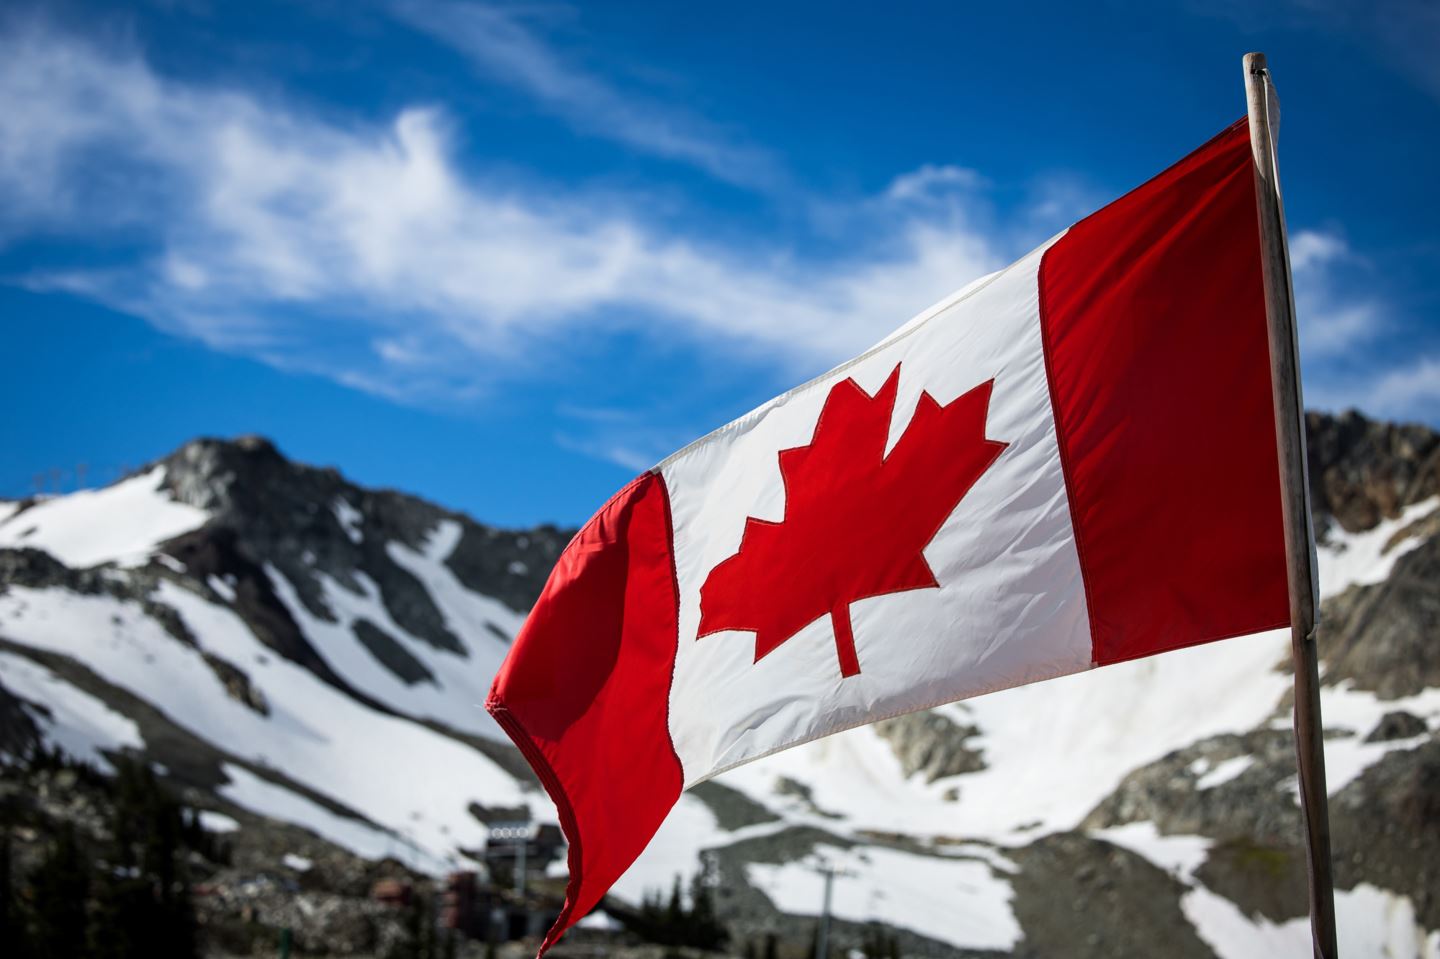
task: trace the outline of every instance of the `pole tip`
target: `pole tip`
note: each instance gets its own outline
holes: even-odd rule
[[[1257,72],[1264,71],[1267,65],[1265,53],[1251,52],[1244,55],[1243,62],[1245,69],[1250,72]]]

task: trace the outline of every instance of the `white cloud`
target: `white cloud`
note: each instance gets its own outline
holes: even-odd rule
[[[346,120],[240,90],[208,87],[159,75],[142,57],[32,25],[0,33],[0,245],[37,234],[77,238],[87,244],[117,236],[142,253],[96,269],[49,257],[20,279],[35,289],[64,290],[138,315],[164,329],[289,370],[322,374],[348,386],[411,405],[478,403],[499,383],[543,374],[577,339],[621,329],[765,364],[782,377],[814,370],[853,355],[941,296],[1013,258],[1031,238],[990,226],[984,180],[966,168],[930,165],[899,177],[877,195],[829,206],[848,253],[827,259],[803,256],[781,244],[714,241],[699,222],[687,232],[660,225],[646,213],[648,197],[575,192],[540,182],[517,186],[457,162],[449,116],[437,106],[413,105],[381,123]],[[1350,362],[1390,329],[1368,265],[1336,231],[1297,231],[1291,243],[1308,385],[1325,406],[1361,404],[1375,412],[1423,416],[1437,404],[1430,360],[1379,374],[1326,367]],[[636,446],[636,428],[608,432],[589,424],[564,441],[631,466],[669,448],[669,434]]]
[[[1384,416],[1412,419],[1428,419],[1433,421],[1436,408],[1440,406],[1440,356],[1425,356],[1412,363],[1386,371],[1376,379],[1366,392],[1361,405],[1368,411]]]
[[[784,178],[776,163],[765,151],[740,143],[717,126],[691,114],[648,99],[622,93],[609,82],[588,72],[559,54],[527,20],[535,11],[499,7],[494,4],[448,0],[395,0],[390,9],[402,21],[462,53],[479,71],[525,92],[545,108],[586,134],[607,138],[660,157],[690,164],[721,180],[745,186],[772,187]]]
[[[683,445],[683,441],[658,449],[608,437],[578,436],[569,432],[558,432],[554,438],[558,446],[629,470],[637,474],[652,467],[675,449]]]
[[[891,183],[886,192],[887,197],[893,200],[910,200],[926,198],[940,192],[952,190],[975,190],[988,185],[984,177],[974,170],[952,165],[938,165],[926,164],[916,170],[896,177]]]
[[[1308,404],[1320,409],[1358,408],[1373,416],[1435,421],[1440,406],[1440,357],[1432,355],[1427,339],[1408,326],[1398,308],[1383,293],[1378,271],[1335,230],[1302,230],[1291,236],[1290,245],[1302,355],[1305,361],[1305,393]]]
[[[108,51],[68,35],[34,28],[8,31],[0,46],[0,237],[42,231],[94,240],[119,223],[149,244],[147,256],[101,270],[38,268],[24,279],[34,288],[67,290],[140,315],[164,328],[286,368],[318,372],[362,389],[412,402],[472,395],[503,364],[514,376],[545,359],[520,348],[543,341],[553,348],[570,328],[642,327],[648,336],[677,337],[764,355],[810,369],[855,353],[937,298],[1000,263],[994,243],[948,209],[942,222],[918,208],[876,224],[874,245],[843,261],[806,261],[787,250],[720,247],[661,228],[616,198],[506,185],[456,166],[446,114],[432,107],[408,107],[384,125],[344,123],[236,90],[208,88],[159,76],[139,54]]]
[[[1030,186],[1030,195],[1023,212],[1024,216],[1047,236],[1059,229],[1076,222],[1115,198],[1088,181],[1072,173],[1051,172],[1036,179]]]
[[[572,426],[555,432],[554,441],[561,447],[638,472],[649,468],[696,438],[698,431],[693,424],[682,426],[668,426],[657,423],[652,410],[640,411],[618,408],[561,405],[556,411],[563,419],[571,421]]]
[[[1385,305],[1380,298],[1353,281],[1357,275],[1361,283],[1374,282],[1362,258],[1355,253],[1341,234],[1333,231],[1300,230],[1290,238],[1290,251],[1302,356],[1322,360],[1337,357],[1383,335],[1387,328]],[[1347,277],[1353,279],[1349,284],[1342,281]]]
[[[1311,230],[1301,230],[1289,239],[1289,249],[1292,269],[1298,272],[1307,271],[1322,267],[1329,263],[1348,258],[1350,254],[1347,242],[1336,233]]]

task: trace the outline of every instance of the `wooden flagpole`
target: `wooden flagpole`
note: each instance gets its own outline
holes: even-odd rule
[[[1275,129],[1278,125],[1278,102],[1263,53],[1249,53],[1243,58],[1261,245],[1288,574],[1292,656],[1294,665],[1294,725],[1302,811],[1306,836],[1310,910],[1314,955],[1318,959],[1336,959],[1337,953],[1329,827],[1316,642],[1317,591],[1293,291],[1275,145]]]

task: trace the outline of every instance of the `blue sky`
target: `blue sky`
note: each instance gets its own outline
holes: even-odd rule
[[[1254,48],[1268,53],[1284,104],[1281,145],[1309,405],[1440,424],[1440,177],[1440,8],[1432,3],[1230,2],[755,4],[377,2],[84,4],[61,1],[0,11],[0,322],[7,357],[0,436],[0,497],[30,494],[37,474],[102,481],[198,435],[268,434],[293,458],[337,466],[361,483],[401,487],[499,524],[578,523],[633,474],[698,435],[859,350],[947,292],[1006,263],[1184,154],[1244,112],[1239,56]]]

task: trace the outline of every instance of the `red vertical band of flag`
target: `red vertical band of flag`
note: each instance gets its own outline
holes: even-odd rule
[[[589,912],[643,850],[681,794],[683,777],[668,730],[668,698],[677,646],[678,612],[668,496],[661,476],[647,472],[613,497],[567,546],[495,681],[486,707],[524,753],[557,806],[569,844],[569,882],[565,905],[540,951],[548,949],[569,926]]]
[[[1285,560],[1260,250],[1248,129],[1243,119],[1162,174],[1077,224],[1047,251],[1040,270],[1041,319],[1053,409],[1091,623],[1094,663],[1106,664],[1289,624]]]

